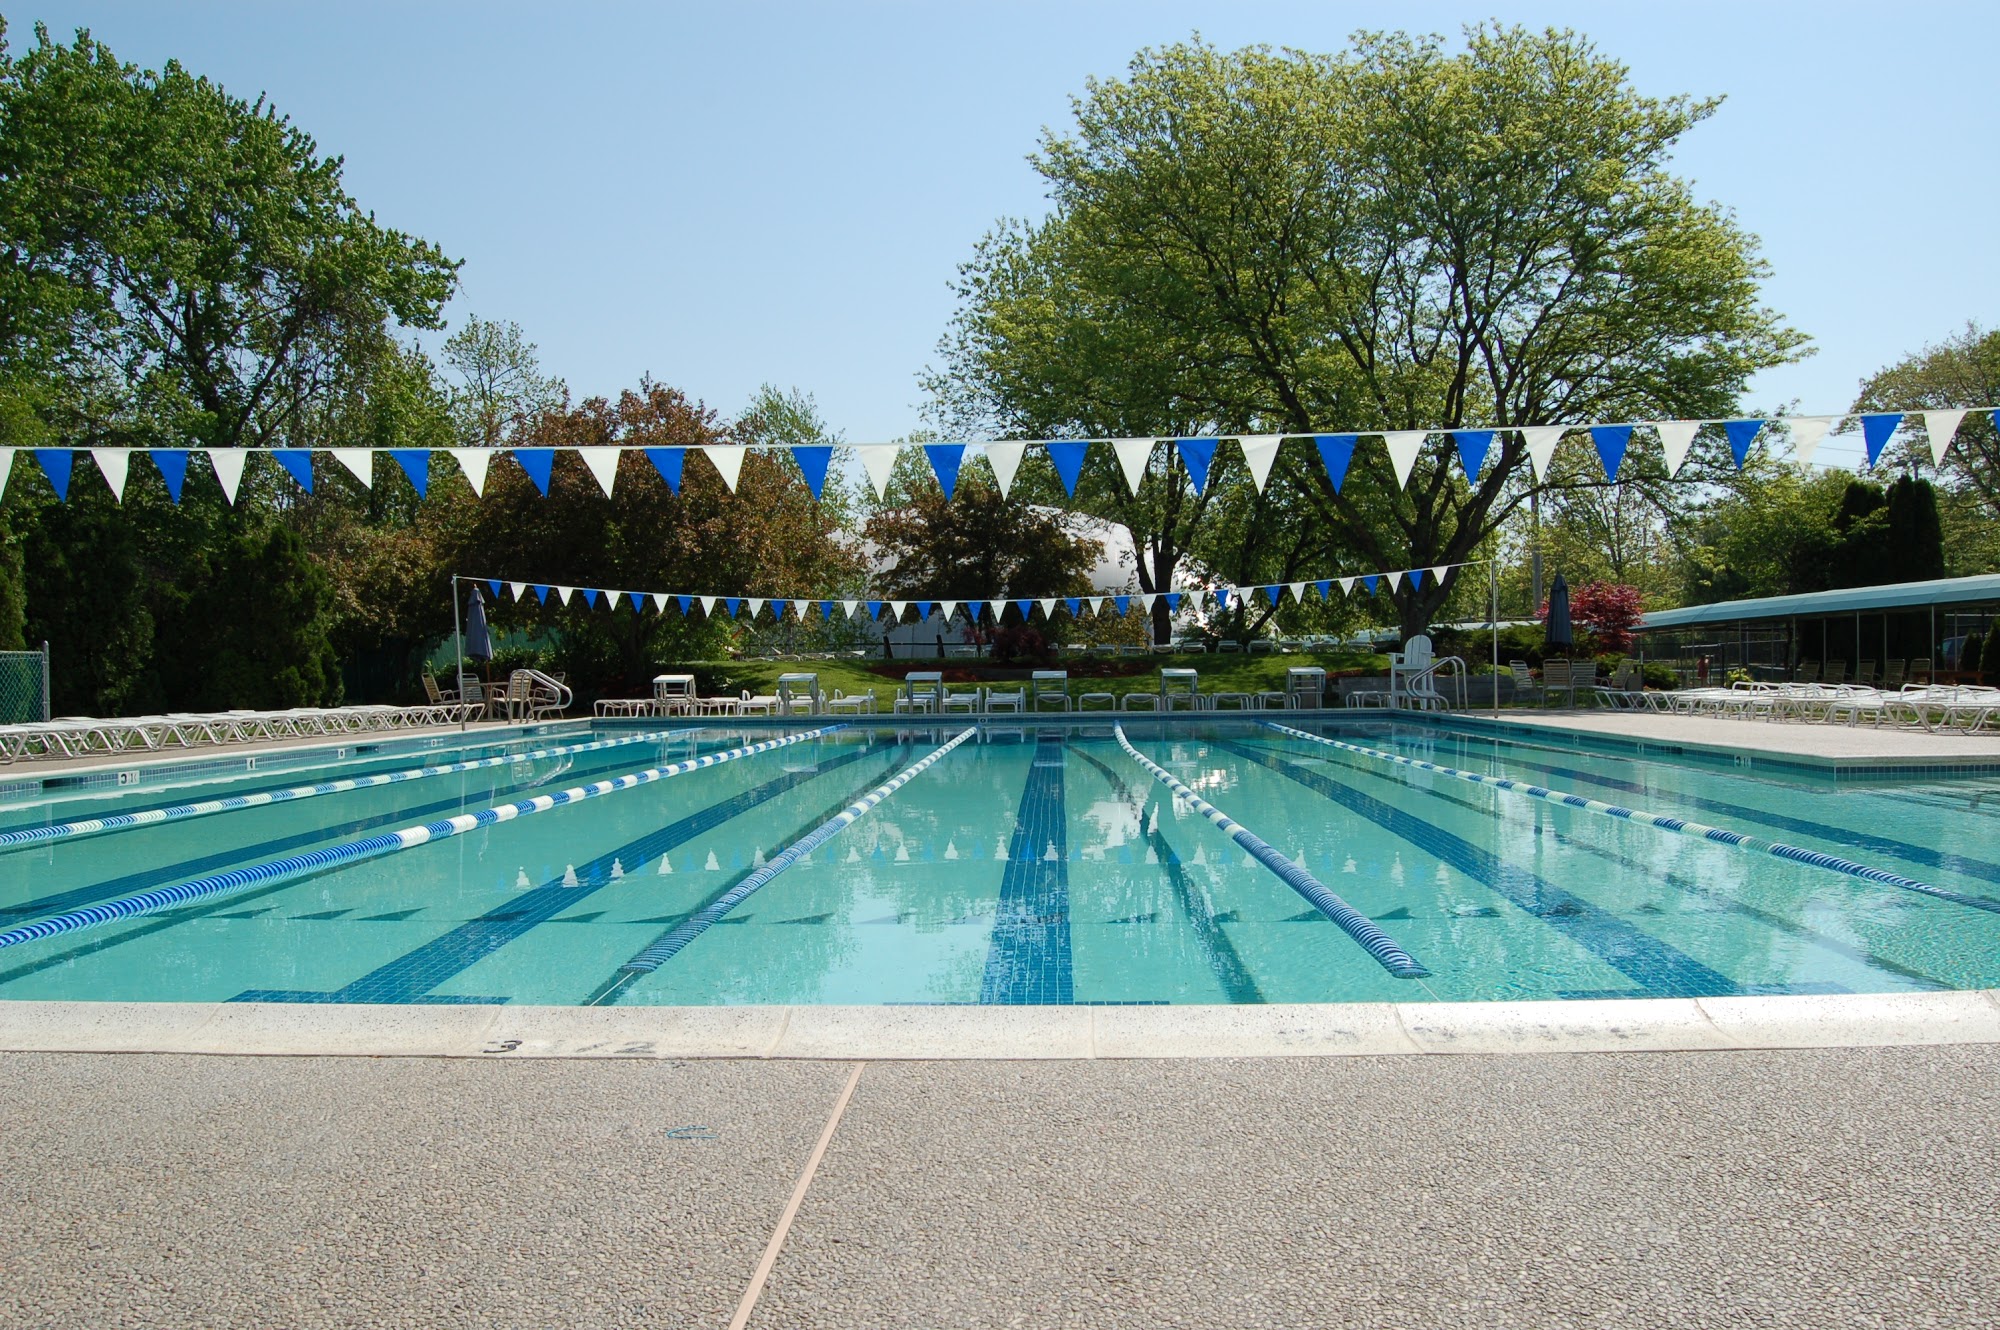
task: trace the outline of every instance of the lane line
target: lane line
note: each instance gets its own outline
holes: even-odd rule
[[[813,1150],[809,1157],[730,1323],[727,1330],[744,1330],[768,1279],[818,1168],[853,1095],[866,1063],[857,1063],[836,1101]]]

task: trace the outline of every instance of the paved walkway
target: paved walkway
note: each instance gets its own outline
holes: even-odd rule
[[[1845,1050],[1220,1061],[866,1063],[748,1322],[755,1327],[1216,1326],[1991,1326],[2000,1288],[2000,1045]],[[857,1063],[800,1061],[601,1062],[0,1054],[0,1324],[28,1326],[726,1326]]]
[[[2000,763],[2000,733],[1933,733],[1922,729],[1802,722],[1778,722],[1642,711],[1585,710],[1542,713],[1531,709],[1503,710],[1500,719],[1512,724],[1666,744],[1683,744],[1827,761],[1872,759],[1897,763]],[[1466,712],[1473,719],[1490,719],[1490,713]]]

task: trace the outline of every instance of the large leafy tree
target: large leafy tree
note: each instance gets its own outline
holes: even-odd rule
[[[1053,438],[1439,428],[1725,415],[1754,371],[1798,355],[1803,340],[1760,304],[1757,246],[1722,209],[1701,204],[1666,165],[1675,141],[1715,110],[1716,102],[1641,96],[1621,66],[1572,33],[1475,27],[1455,54],[1438,39],[1366,33],[1336,56],[1253,48],[1227,54],[1198,42],[1140,53],[1125,79],[1090,83],[1069,133],[1049,133],[1034,158],[1054,205],[1042,222],[1002,224],[962,270],[959,309],[931,385],[952,425]],[[1478,480],[1465,483],[1448,440],[1433,436],[1404,487],[1367,451],[1339,489],[1305,447],[1287,446],[1273,481],[1297,488],[1326,528],[1326,543],[1382,570],[1453,563],[1470,556],[1534,489],[1522,441],[1503,434]],[[1450,593],[1452,578],[1397,593],[1404,628],[1420,626]]]

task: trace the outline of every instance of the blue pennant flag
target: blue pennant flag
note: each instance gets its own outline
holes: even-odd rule
[[[1088,442],[1061,441],[1045,444],[1050,460],[1054,465],[1068,495],[1074,497],[1088,448]]]
[[[1420,568],[1409,570],[1407,575],[1412,591],[1420,591],[1425,571]]]
[[[964,453],[964,444],[931,445],[927,444],[922,446],[928,457],[935,475],[948,501],[953,497]]]
[[[1476,480],[1483,466],[1496,430],[1452,430],[1463,469],[1468,480]]]
[[[68,449],[35,449],[34,454],[45,475],[60,501],[66,502],[73,464],[73,455]]]
[[[1028,621],[1034,602],[1030,599],[1016,599],[1013,603],[1018,610],[1024,622]]]
[[[1064,602],[1071,618],[1079,618],[1081,614],[1081,599],[1077,597],[1065,597]]]
[[[1124,615],[1129,613],[1131,599],[1129,595],[1114,596],[1114,603],[1119,614]]]
[[[692,595],[676,595],[675,599],[681,613],[684,617],[690,615],[694,598]]]
[[[740,597],[724,597],[724,604],[727,611],[732,618],[737,616],[744,600]]]
[[[826,445],[792,446],[791,453],[801,469],[812,496],[816,500],[821,498],[833,450],[831,446]]]
[[[313,471],[310,451],[305,449],[277,449],[270,455],[284,467],[307,494],[313,493]]]
[[[833,609],[833,602],[829,600],[822,600],[817,603],[819,612],[823,621],[830,621]]]
[[[1189,438],[1176,440],[1180,457],[1198,494],[1205,491],[1210,468],[1219,440],[1214,438]]]
[[[920,617],[920,621],[927,621],[931,616],[933,601],[916,601],[915,605]]]
[[[1378,594],[1379,578],[1377,574],[1368,574],[1362,576],[1361,580],[1369,594],[1374,595]]]
[[[685,451],[680,448],[657,448],[645,448],[645,453],[669,488],[675,494],[680,494]]]
[[[1608,480],[1615,480],[1626,452],[1633,429],[1632,424],[1618,425],[1594,425],[1590,427],[1590,432]]]
[[[172,501],[178,505],[181,499],[188,463],[188,449],[153,449],[150,454],[166,485]]]
[[[789,603],[787,599],[774,599],[769,601],[775,619],[781,620]]]
[[[1903,419],[1903,413],[1876,413],[1862,416],[1862,424],[1868,464],[1872,467],[1876,464],[1886,443]]]
[[[1723,424],[1736,467],[1739,471],[1745,466],[1749,450],[1767,422],[1761,419],[1727,421]]]
[[[965,603],[969,623],[976,625],[980,622],[981,617],[987,607],[987,602],[983,600],[974,600]]]
[[[551,481],[554,449],[514,449],[511,453],[543,497],[548,495]]]
[[[1319,595],[1322,600],[1329,600],[1332,583],[1330,579],[1328,580],[1321,580],[1314,583]]]
[[[1315,436],[1319,451],[1333,488],[1336,493],[1340,492],[1351,463],[1358,436],[1354,434],[1331,434]]]
[[[870,620],[880,619],[885,603],[880,600],[870,600],[865,603]]]
[[[428,449],[390,449],[390,453],[408,477],[420,498],[426,497],[427,489],[428,467],[430,454]]]
[[[1180,607],[1183,593],[1175,592],[1170,592],[1165,595],[1170,612],[1177,612]]]
[[[596,608],[598,598],[601,593],[595,588],[582,588],[581,592],[588,608]]]
[[[545,606],[552,589],[549,585],[533,585],[532,589],[537,596],[540,603]]]
[[[501,597],[502,583],[498,579],[488,579],[487,584],[497,605]]]

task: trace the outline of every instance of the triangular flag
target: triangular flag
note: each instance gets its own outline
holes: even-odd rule
[[[1139,597],[1143,611],[1150,614],[1158,597],[1158,593],[1142,593]]]
[[[494,450],[479,448],[454,448],[446,450],[456,463],[476,496],[483,496],[483,489],[489,469]]]
[[[961,444],[924,444],[923,449],[930,462],[932,470],[948,501],[953,497],[957,480],[965,452],[965,446]]]
[[[1964,417],[1968,413],[1966,409],[1926,410],[1922,414],[1933,463],[1941,468],[1946,453]]]
[[[858,600],[844,600],[842,603],[845,616],[851,619],[855,614],[860,604]]]
[[[949,623],[957,611],[959,602],[954,600],[944,600],[939,603],[941,618],[944,623]]]
[[[1391,594],[1399,590],[1404,576],[1403,571],[1391,571],[1387,575]]]
[[[1453,565],[1439,565],[1431,567],[1429,571],[1434,581],[1441,584]]]
[[[121,502],[128,475],[130,455],[128,450],[121,448],[93,448],[92,455],[117,501]]]
[[[878,600],[868,600],[866,604],[868,616],[872,620],[878,620],[883,613],[885,602]]]
[[[544,584],[535,584],[531,588],[536,595],[540,605],[545,606],[553,588]]]
[[[1420,568],[1409,570],[1408,576],[1413,592],[1421,590],[1425,570]]]
[[[209,459],[229,503],[235,504],[248,454],[240,448],[208,449]]]
[[[508,586],[512,598],[517,602],[522,600],[528,589],[528,584],[521,582],[510,582]]]
[[[597,481],[605,496],[610,498],[614,487],[622,450],[616,447],[592,446],[574,450]]]
[[[272,452],[271,456],[288,471],[307,494],[313,493],[313,474],[310,449],[279,449]]]
[[[1476,480],[1483,466],[1496,431],[1489,429],[1462,429],[1452,431],[1464,473],[1469,481]]]
[[[701,450],[718,472],[730,492],[734,493],[737,485],[747,448],[740,445],[702,445]]]
[[[1357,578],[1351,576],[1338,579],[1344,596],[1351,595],[1357,582]],[[1369,590],[1373,589],[1371,584]]]
[[[666,613],[669,596],[665,593],[652,593],[651,598],[658,613],[662,614]]]
[[[1362,575],[1360,580],[1370,595],[1379,595],[1379,578],[1377,574]]]
[[[712,618],[717,601],[717,597],[710,595],[702,595],[697,598],[701,604],[705,617]]]
[[[1295,602],[1303,604],[1303,593],[1307,583],[1302,581],[1286,584]]]
[[[1001,496],[1005,498],[1010,488],[1027,445],[1019,442],[998,442],[986,444],[986,454],[995,474]]]
[[[920,622],[926,621],[930,618],[934,603],[930,601],[916,601],[914,603],[917,610]]]
[[[598,597],[602,594],[598,589],[590,588],[582,588],[582,593],[586,607],[595,609]]]
[[[743,603],[743,597],[724,597],[723,602],[727,613],[733,618],[738,617]]]
[[[1321,600],[1329,600],[1333,583],[1331,579],[1324,579],[1313,583]]]
[[[833,451],[832,445],[806,445],[791,447],[792,457],[799,466],[812,497],[817,501],[821,498]]]
[[[1567,433],[1570,426],[1545,426],[1521,427],[1519,431],[1530,459],[1535,478],[1539,482],[1545,478],[1555,450],[1562,437]]]
[[[834,604],[831,600],[819,600],[817,606],[823,622],[830,621]]]
[[[1265,487],[1284,436],[1277,435],[1239,437],[1238,442],[1257,490],[1261,493]]]
[[[1045,618],[1051,618],[1053,614],[1053,610],[1057,602],[1057,598],[1044,598],[1039,600]]]
[[[1130,604],[1132,597],[1128,595],[1119,595],[1112,598],[1117,610],[1120,615],[1130,614]]]
[[[1155,439],[1120,439],[1112,441],[1112,446],[1131,493],[1136,496],[1144,479],[1155,445]]]
[[[1737,469],[1742,470],[1746,462],[1749,450],[1768,422],[1761,419],[1724,421],[1723,425]]]
[[[644,593],[633,591],[627,593],[632,603],[635,613],[643,613],[646,597]],[[664,612],[663,604],[659,609]],[[659,598],[663,600],[664,596]]]
[[[879,499],[886,497],[886,491],[900,450],[897,445],[864,445],[856,448],[859,459]]]
[[[428,479],[429,449],[395,449],[389,450],[390,454],[406,474],[421,499],[426,496]]]
[[[1660,438],[1667,472],[1670,477],[1675,476],[1684,464],[1693,440],[1700,429],[1702,422],[1681,420],[1652,422],[1652,426]]]
[[[1194,488],[1198,494],[1205,491],[1210,469],[1219,440],[1212,438],[1187,438],[1175,440],[1180,458],[1188,473]]]
[[[1424,430],[1389,431],[1382,434],[1392,465],[1398,489],[1406,485],[1429,432]]]
[[[988,602],[981,600],[973,600],[965,602],[969,623],[976,625],[980,622],[985,612]]]
[[[899,624],[903,621],[909,602],[902,600],[890,600],[888,603],[895,623]]]
[[[174,504],[180,502],[188,465],[188,449],[153,449],[150,454],[164,481]]]
[[[1177,592],[1164,593],[1171,613],[1177,613],[1183,598],[1183,593]]]
[[[690,616],[694,596],[676,594],[674,598],[680,613],[684,617]]]
[[[1045,444],[1046,451],[1068,495],[1074,497],[1088,448],[1088,442],[1062,441]]]
[[[681,488],[685,450],[681,448],[647,448],[644,452],[672,493],[679,495]]]
[[[542,496],[548,496],[552,475],[554,450],[545,448],[530,449],[513,449],[512,455]]]
[[[1072,619],[1081,618],[1081,598],[1075,597],[1065,597],[1064,603]]]
[[[749,616],[754,620],[760,614],[766,603],[765,598],[748,598]]]
[[[1358,436],[1353,434],[1326,434],[1315,436],[1319,451],[1333,488],[1336,493],[1340,492],[1351,463]]]
[[[1801,466],[1808,466],[1818,446],[1833,424],[1834,418],[1826,416],[1788,417],[1785,422],[1791,438],[1794,461]]]
[[[4,497],[6,486],[11,474],[16,449],[9,447],[0,447],[0,497]]]
[[[66,449],[41,448],[33,450],[37,461],[60,500],[66,502],[73,464],[72,453]]]
[[[1903,419],[1903,413],[1871,413],[1861,416],[1867,461],[1871,467],[1875,465],[1886,443]]]
[[[1628,424],[1590,425],[1589,431],[1608,480],[1615,481],[1628,447],[1630,436],[1634,427]]]
[[[575,592],[576,588],[568,586],[556,586],[554,589],[558,596],[560,605],[568,606]]]

